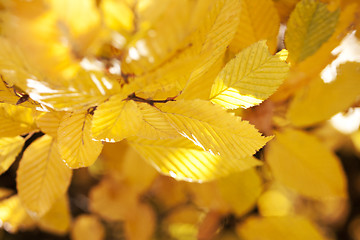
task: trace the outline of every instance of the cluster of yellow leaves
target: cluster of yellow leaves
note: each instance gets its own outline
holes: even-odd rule
[[[23,152],[17,172],[17,194],[0,198],[0,219],[7,231],[15,231],[24,226],[37,226],[47,231],[62,233],[68,231],[70,220],[66,192],[71,181],[72,169],[91,166],[99,158],[104,167],[102,180],[90,192],[90,210],[107,222],[122,222],[125,235],[128,239],[149,239],[153,236],[166,239],[166,234],[175,239],[212,239],[216,234],[223,218],[232,214],[237,218],[246,215],[258,204],[261,216],[252,216],[236,225],[234,234],[244,239],[257,239],[261,233],[269,239],[285,238],[298,239],[326,239],[308,216],[298,216],[290,202],[293,195],[327,204],[329,200],[347,201],[347,182],[339,159],[316,135],[308,133],[305,128],[322,123],[338,112],[345,111],[355,103],[360,91],[356,86],[359,75],[360,63],[345,63],[338,68],[336,80],[324,84],[320,73],[335,57],[330,53],[357,24],[356,15],[360,13],[357,2],[334,0],[325,1],[313,0],[195,0],[174,1],[160,0],[100,0],[63,1],[51,0],[16,1],[5,0],[0,5],[0,173],[7,171],[18,155]],[[85,238],[104,239],[105,231],[98,217],[84,215],[76,219],[71,236],[75,239]],[[286,188],[277,195],[285,204],[272,212],[267,201],[272,201],[271,187],[278,185]],[[281,23],[286,28],[284,39],[285,49],[278,49],[278,35]],[[25,142],[36,132],[44,133],[22,152]],[[260,160],[252,156],[272,139]],[[265,108],[270,106],[270,114],[261,115]],[[268,136],[264,137],[245,117]],[[216,237],[232,239],[224,232]],[[260,109],[260,117],[252,112],[254,108]],[[159,176],[155,169],[162,174],[173,177]],[[85,231],[90,227],[94,234]],[[360,139],[354,135],[355,143]]]

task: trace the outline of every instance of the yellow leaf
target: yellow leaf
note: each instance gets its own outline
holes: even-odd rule
[[[199,99],[208,100],[210,95],[211,87],[216,77],[225,65],[224,61],[224,57],[220,57],[203,75],[201,75],[201,77],[194,81],[189,82],[185,89],[180,94],[177,99],[187,99],[185,100]]]
[[[289,69],[288,65],[280,59],[281,55],[272,56],[269,52],[265,41],[260,41],[252,45],[241,52],[233,59],[229,61],[216,78],[211,90],[210,98],[212,102],[220,105],[228,109],[235,109],[239,107],[247,108],[259,104],[275,92],[287,76]]]
[[[9,86],[13,86],[14,84],[21,83],[23,84],[27,78],[31,78],[31,74],[29,73],[29,69],[33,69],[29,64],[27,60],[23,54],[20,48],[13,43],[8,39],[4,37],[0,37],[0,71],[2,78],[6,80],[6,81]]]
[[[201,58],[194,71],[193,71],[187,84],[198,82],[206,81],[206,79],[202,78],[211,68],[224,54],[227,48],[234,37],[239,21],[239,4],[237,0],[222,0],[218,2],[217,0],[205,19],[204,23],[195,34],[192,38],[194,46],[197,46],[198,51],[194,54],[202,56]]]
[[[287,30],[285,34],[285,44],[289,52],[289,61],[292,63],[299,63],[315,53],[321,46],[325,42],[329,39],[334,32],[339,17],[340,9],[332,12],[328,10],[327,5],[319,1],[311,0],[303,0],[298,3],[294,11],[293,11],[287,24]]]
[[[66,113],[62,119],[58,129],[58,142],[59,152],[61,157],[68,167],[72,168],[76,168],[85,167],[92,165],[97,159],[101,151],[103,146],[102,142],[92,140],[91,131],[91,125],[92,115],[87,112],[78,112],[76,113]]]
[[[351,133],[351,137],[352,141],[358,152],[360,152],[360,130],[357,131],[352,134]]]
[[[0,133],[0,137],[12,137],[28,133],[36,129],[36,127],[34,123],[33,110],[29,108],[3,103],[0,103],[0,127],[1,125]]]
[[[319,123],[328,119],[337,113],[348,109],[356,100],[359,95],[360,97],[360,88],[354,87],[359,83],[360,73],[360,63],[350,62],[340,65],[337,71],[337,77],[335,81],[328,83],[324,83],[320,77],[315,79],[307,86],[300,91],[298,91],[290,105],[287,115],[288,119],[296,126],[304,127],[313,125]]]
[[[286,193],[280,189],[273,188],[275,189],[266,190],[258,199],[258,209],[260,214],[265,217],[276,216],[280,217],[281,216],[286,216],[291,214],[294,212],[293,207],[294,207],[293,203]]]
[[[168,122],[163,113],[156,108],[145,103],[138,103],[138,107],[142,115],[143,119],[140,129],[137,136],[152,139],[162,139],[178,137],[179,135],[174,127]]]
[[[8,170],[8,169],[12,164],[15,160],[18,154],[20,153],[25,142],[24,138],[23,138],[19,136],[15,136],[17,137],[7,138],[0,138],[0,174],[1,174]]]
[[[35,120],[36,124],[40,129],[42,132],[47,134],[55,138],[57,137],[57,134],[61,119],[62,119],[65,113],[66,112],[55,111],[51,111],[53,112],[41,112],[37,115]]]
[[[178,54],[180,50],[187,46],[187,38],[198,26],[200,20],[203,20],[208,11],[209,7],[213,1],[206,0],[196,1],[186,0],[182,2],[161,0],[155,2],[149,1],[146,3],[133,4],[133,10],[137,16],[134,20],[134,29],[132,34],[137,34],[132,37],[128,44],[124,53],[124,59],[121,68],[124,73],[130,73],[138,75],[157,69],[167,61]]]
[[[133,214],[137,206],[137,202],[139,197],[139,193],[133,186],[126,183],[126,181],[120,181],[110,176],[102,179],[102,181],[96,186],[92,188],[88,198],[90,198],[89,207],[91,211],[102,217],[104,219],[108,221],[122,221],[126,220],[129,216]]]
[[[106,102],[98,106],[94,114],[91,131],[94,139],[109,142],[113,142],[120,141],[125,138],[136,135],[139,130],[141,126],[142,115],[135,102],[131,101],[125,101],[123,95],[115,95]]]
[[[210,102],[202,100],[181,100],[174,102],[168,102],[162,106],[161,110],[180,134],[192,141],[198,146],[209,152],[214,156],[218,155],[225,159],[241,159],[251,156],[271,139],[270,137],[263,137],[252,125],[229,113],[219,106],[211,104]]]
[[[73,224],[71,232],[71,239],[76,240],[80,240],[84,239],[91,240],[104,240],[106,232],[104,227],[100,220],[94,215],[89,215],[83,214],[79,216],[78,216]]]
[[[273,1],[269,0],[262,0],[258,1],[248,0],[240,0],[240,15],[239,25],[234,39],[230,45],[230,50],[236,53],[256,42],[260,40],[266,40],[269,47],[271,53],[275,53],[277,46],[277,37],[279,30],[280,24],[280,20],[278,14],[274,5]]]
[[[121,33],[124,35],[127,33],[131,32],[133,29],[135,14],[132,10],[132,7],[130,3],[125,1],[109,0],[105,0],[100,2],[100,6],[101,10],[105,13],[103,17],[106,25],[112,29],[117,31]]]
[[[69,229],[71,220],[71,214],[70,212],[68,200],[66,195],[63,195],[65,196],[60,197],[53,205],[49,211],[37,221],[38,226],[44,231],[50,232],[56,234],[62,234],[60,235],[66,234]]]
[[[275,180],[305,196],[317,199],[324,199],[334,197],[339,197],[346,198],[347,194],[347,181],[339,159],[329,150],[315,137],[298,130],[287,129],[283,132],[277,133],[275,140],[269,143],[266,153],[265,158],[271,169]]]
[[[120,86],[115,80],[104,76],[104,73],[91,71],[93,72],[80,71],[75,78],[70,81],[63,79],[58,79],[56,84],[40,79],[27,79],[27,86],[26,90],[32,99],[49,107],[58,110],[70,111],[79,109],[83,110],[101,103],[114,94],[120,91]]]
[[[138,192],[142,192],[150,186],[157,175],[157,171],[140,156],[126,141],[122,141],[115,143],[105,143],[102,153],[105,168],[110,174],[118,176],[126,181],[130,185]],[[141,169],[141,173],[137,170]]]
[[[136,138],[130,139],[130,143],[148,162],[156,167],[163,174],[173,177],[178,180],[199,181],[199,182],[212,180],[219,177],[225,176],[231,173],[242,171],[257,165],[262,164],[252,157],[242,158],[229,158],[223,159],[218,155],[214,155],[205,151],[200,147],[185,138],[170,139],[162,140],[151,140]]]
[[[25,16],[19,11],[10,7],[6,8],[5,12],[2,16],[2,34],[15,45],[17,45],[25,58],[29,60],[27,63],[31,62],[31,67],[26,67],[22,69],[26,72],[30,71],[31,75],[37,76],[38,72],[33,71],[37,69],[47,77],[47,81],[54,83],[56,83],[58,76],[67,78],[72,77],[79,68],[78,61],[74,56],[72,50],[67,43],[63,43],[66,39],[65,34],[66,29],[59,27],[55,14],[51,11],[49,11],[49,5],[44,3],[42,4],[36,4],[41,6],[32,17]],[[15,81],[18,82],[23,82],[26,78],[21,77]],[[19,8],[24,8],[29,9],[29,6],[19,6]],[[29,5],[32,5],[36,2],[32,1]],[[19,86],[24,89],[25,85]],[[23,67],[24,63],[18,66]],[[13,29],[18,29],[18,31],[13,31]],[[65,30],[64,33],[60,31]]]
[[[34,225],[34,221],[30,218],[26,212],[25,208],[22,206],[19,198],[18,195],[14,195],[0,202],[0,219],[2,227],[7,231],[11,233],[15,233],[16,232],[20,229],[33,226]]]
[[[7,81],[6,83],[4,76],[0,75],[0,77],[2,81],[0,81],[0,96],[1,102],[16,105],[33,108],[36,104],[35,102],[30,99],[28,95],[27,95],[22,91],[18,92],[19,89],[14,85],[11,86]]]
[[[300,0],[274,0],[274,4],[277,10],[282,23],[286,23],[289,17],[289,16],[295,7],[296,5]]]
[[[129,239],[136,240],[151,239],[154,232],[155,232],[156,223],[156,216],[153,209],[148,205],[142,203],[142,204],[139,203],[133,212],[125,222],[124,228],[125,230],[125,234],[128,240]]]
[[[83,51],[91,42],[95,36],[99,31],[101,24],[100,12],[98,10],[96,0],[79,0],[75,2],[70,0],[56,1],[58,0],[50,0],[49,4],[57,18],[57,22],[64,30],[63,36],[65,35],[72,45],[73,51],[78,53]]]
[[[0,200],[4,199],[8,197],[14,193],[14,191],[10,189],[6,188],[0,187]]]
[[[289,216],[285,217],[270,217],[266,218],[254,217],[247,218],[245,222],[237,226],[236,230],[240,237],[245,240],[256,240],[260,239],[273,240],[283,239],[300,240],[308,239],[315,240],[324,240],[326,239],[312,222],[305,218],[297,216]]]
[[[256,204],[256,202],[262,191],[262,180],[254,168],[244,171],[240,173],[235,173],[228,176],[224,178],[220,178],[217,182],[221,195],[225,201],[229,204],[234,213],[238,216],[242,216],[251,210]]]
[[[51,207],[58,198],[63,195],[69,186],[72,174],[72,170],[68,168],[62,160],[58,150],[57,142],[52,137],[45,135],[31,144],[25,151],[17,172],[17,187],[19,196],[24,207],[32,214],[36,216],[43,216]]]
[[[199,239],[197,237],[198,231],[196,225],[183,223],[174,223],[169,226],[169,232],[172,238],[173,238],[177,240],[195,240]]]
[[[332,52],[336,47],[340,45],[341,42],[344,38],[349,32],[357,18],[356,12],[356,8],[354,5],[350,5],[342,9],[339,16],[335,30],[331,37],[326,42],[322,44],[320,48],[312,55],[296,66],[297,71],[307,73],[312,76],[319,74],[329,63],[334,60],[336,56],[333,55]],[[316,64],[313,63],[316,62]]]

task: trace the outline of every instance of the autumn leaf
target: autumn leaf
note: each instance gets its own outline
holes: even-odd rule
[[[59,126],[58,131],[58,144],[59,152],[61,157],[68,167],[73,168],[77,168],[90,166],[95,162],[101,151],[103,146],[101,142],[92,140],[91,131],[91,125],[92,115],[87,112],[78,112],[76,113],[66,113],[63,117]]]
[[[218,155],[214,155],[205,151],[200,147],[196,145],[188,139],[183,138],[160,140],[149,140],[137,138],[130,139],[130,143],[148,162],[156,167],[162,173],[180,180],[199,181],[199,182],[212,180],[229,174],[235,172],[243,171],[254,166],[262,164],[261,162],[252,157],[242,158],[227,158],[226,162]]]
[[[115,95],[109,99],[109,101],[103,103],[96,109],[93,117],[91,131],[94,139],[109,142],[114,142],[123,140],[125,138],[136,135],[139,130],[141,126],[141,122],[142,118],[141,113],[134,101],[125,101],[126,97],[125,98],[121,95]]]
[[[339,112],[345,111],[355,102],[357,97],[360,96],[360,92],[359,88],[354,87],[358,82],[360,75],[359,69],[360,65],[359,63],[349,62],[338,67],[337,72],[337,76],[335,80],[329,83],[325,83],[320,77],[316,78],[307,86],[296,93],[293,100],[290,105],[287,116],[292,123],[296,126],[305,127],[319,123],[328,119]]]
[[[25,142],[24,138],[23,138],[19,136],[15,136],[17,137],[7,138],[0,138],[0,174],[1,174],[8,170],[8,169],[12,164],[22,149],[23,146]]]
[[[34,122],[33,116],[34,112],[31,108],[22,107],[4,103],[0,103],[0,125],[1,123],[0,136],[3,137],[15,137],[15,136],[28,133],[36,129]]]
[[[190,100],[188,101],[183,100],[179,101],[166,103],[161,109],[170,122],[178,131],[181,135],[192,141],[197,145],[213,155],[218,155],[225,158],[244,158],[252,155],[266,143],[270,138],[262,137],[260,133],[251,125],[247,122],[226,112],[220,107],[212,104],[207,101],[199,100]],[[221,117],[222,121],[217,121]]]
[[[22,160],[21,160],[17,174],[17,188],[20,199],[23,205],[26,209],[30,213],[36,216],[41,216],[45,214],[59,197],[64,194],[70,183],[72,172],[65,164],[62,160],[57,148],[57,142],[51,137],[46,135],[35,141],[30,147],[25,150]]]
[[[3,224],[5,230],[11,233],[16,233],[19,229],[28,227],[32,227],[36,224],[35,223],[30,217],[27,213],[25,208],[22,205],[18,195],[14,195],[10,197],[1,201],[0,204],[0,219]]]
[[[236,35],[230,45],[230,50],[236,53],[257,42],[260,40],[267,40],[267,43],[272,54],[275,52],[277,45],[277,37],[279,30],[280,24],[280,20],[278,14],[274,5],[273,1],[269,0],[252,1],[250,0],[240,0],[240,11],[239,18],[240,16],[239,24]]]
[[[252,45],[238,54],[234,59],[230,60],[216,78],[211,90],[210,99],[213,103],[218,104],[228,109],[235,109],[239,107],[248,108],[257,105],[274,93],[284,80],[286,77],[289,69],[286,63],[281,60],[280,56],[272,56],[269,52],[267,47],[265,41],[261,41]]]
[[[270,240],[280,239],[278,238],[284,239],[288,238],[296,240],[309,239],[320,240],[324,240],[326,239],[321,233],[314,223],[307,219],[299,216],[288,216],[286,217],[272,217],[266,218],[252,217],[248,218],[245,222],[237,226],[237,231],[242,238],[246,240],[254,240],[263,238],[263,236]]]
[[[285,44],[289,52],[289,61],[292,63],[297,63],[302,61],[313,54],[319,49],[321,45],[329,39],[335,30],[340,11],[336,10],[331,12],[327,7],[327,5],[319,1],[309,0],[301,0],[296,6],[296,7],[290,16],[287,26],[287,30],[285,36]]]
[[[333,197],[347,198],[347,182],[339,159],[329,150],[314,136],[298,130],[287,129],[282,132],[277,133],[275,140],[270,143],[266,152],[266,160],[269,165],[276,180],[299,193],[308,197],[316,199],[325,199]]]

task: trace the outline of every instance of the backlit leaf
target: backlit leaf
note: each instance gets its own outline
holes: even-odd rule
[[[174,127],[170,124],[161,111],[160,112],[157,108],[145,103],[139,103],[138,106],[143,118],[143,122],[141,123],[141,127],[138,133],[138,136],[150,139],[162,139],[169,138],[178,137],[179,135]]]
[[[4,173],[12,164],[15,160],[17,156],[20,152],[25,142],[24,138],[23,138],[19,136],[15,136],[17,137],[9,138],[0,138],[0,174]]]
[[[88,47],[93,39],[99,31],[101,23],[100,13],[96,5],[97,4],[95,0],[79,0],[75,2],[70,0],[56,1],[58,0],[51,0],[49,4],[55,14],[57,18],[58,23],[66,32],[68,39],[72,45],[73,51],[78,54],[84,51],[85,48]]]
[[[36,129],[36,127],[34,123],[33,110],[29,108],[3,103],[0,103],[0,137],[11,137],[28,133]]]
[[[94,139],[104,141],[111,142],[120,141],[125,138],[136,135],[139,130],[141,126],[142,115],[135,102],[131,101],[124,101],[125,98],[121,95],[115,95],[106,102],[98,106],[94,114],[91,131]]]
[[[198,26],[199,22],[203,20],[207,12],[213,1],[206,0],[196,1],[186,0],[182,2],[161,0],[156,2],[149,1],[145,4],[137,3],[131,5],[137,16],[134,21],[134,30],[132,34],[137,33],[128,43],[121,68],[124,73],[131,73],[137,75],[142,75],[143,73],[150,72],[158,68],[167,61],[178,54],[180,50],[187,47],[187,38]]]
[[[200,181],[198,182],[207,181],[236,172],[242,171],[257,165],[262,164],[252,157],[242,158],[229,158],[223,159],[218,155],[214,155],[205,151],[200,147],[185,138],[170,139],[162,140],[149,140],[145,139],[136,138],[131,139],[130,143],[149,163],[153,165],[161,172],[177,179],[177,180]]]
[[[65,113],[66,112],[57,111],[54,111],[50,112],[41,112],[37,115],[35,120],[36,124],[40,129],[42,132],[47,134],[53,137],[57,137],[57,134],[61,119],[62,119]]]
[[[245,222],[237,226],[237,232],[242,239],[247,240],[256,240],[261,239],[274,240],[283,239],[302,240],[306,239],[319,240],[324,240],[326,239],[312,222],[307,219],[303,217],[295,216],[288,216],[286,217],[267,217],[269,218],[252,217],[248,218]]]
[[[18,105],[26,107],[33,107],[37,104],[26,95],[21,95],[16,87],[17,86],[12,85],[5,81],[5,80],[4,76],[0,75],[1,80],[0,81],[0,101],[4,103],[10,103],[8,104]]]
[[[26,212],[25,208],[23,207],[21,203],[18,195],[15,195],[1,201],[0,204],[0,219],[2,227],[7,231],[11,233],[16,233],[19,229],[32,226],[34,225],[34,222]]]
[[[281,183],[286,186],[305,196],[317,199],[324,199],[332,197],[347,197],[347,181],[339,159],[329,150],[315,137],[298,130],[287,129],[282,132],[277,133],[274,141],[270,142],[267,149],[265,157],[272,171],[274,178]]]
[[[253,126],[237,117],[227,112],[222,108],[204,100],[180,100],[175,102],[169,102],[163,105],[161,109],[174,127],[178,130],[179,133],[213,155],[218,155],[224,158],[228,158],[241,159],[252,155],[271,139],[263,137]]]
[[[353,86],[359,85],[360,71],[360,63],[350,62],[341,65],[338,69],[338,74],[334,82],[324,83],[320,77],[316,78],[307,86],[303,89],[297,92],[288,110],[287,116],[294,125],[303,127],[312,125],[319,123],[328,119],[337,113],[348,109],[356,100],[359,95],[360,97],[360,88]]]
[[[248,0],[240,0],[240,15],[239,25],[234,39],[230,45],[231,50],[236,53],[256,42],[260,40],[266,40],[269,47],[271,53],[275,52],[277,45],[277,37],[279,30],[280,24],[280,20],[278,14],[274,5],[273,1],[269,0],[262,0],[258,1]]]
[[[45,135],[31,144],[25,151],[17,172],[17,190],[22,203],[29,213],[39,216],[44,215],[51,207],[58,198],[64,194],[68,187],[72,176],[72,170],[68,168],[62,160],[58,150],[57,142],[52,137]]]
[[[104,0],[100,2],[100,6],[101,10],[105,12],[104,16],[103,17],[106,25],[112,29],[115,30],[119,31],[123,36],[132,31],[134,26],[134,22],[135,14],[132,10],[132,4],[128,2],[124,1],[108,0]]]
[[[13,43],[9,40],[3,37],[0,37],[0,71],[2,78],[6,80],[6,81],[9,86],[13,86],[15,84],[21,83],[25,83],[26,79],[32,77],[29,71],[32,68],[24,56],[20,48]]]
[[[292,63],[299,63],[315,53],[319,49],[321,45],[329,39],[335,30],[336,24],[337,24],[340,11],[336,10],[332,12],[327,8],[327,5],[319,1],[311,0],[303,0],[298,3],[294,11],[293,11],[287,24],[287,30],[285,36],[285,44],[289,52],[289,61]]]
[[[71,214],[70,212],[68,200],[66,195],[64,195],[57,200],[46,214],[39,219],[37,223],[40,228],[45,231],[57,234],[65,234],[69,230],[71,219]]]
[[[85,167],[92,165],[100,154],[103,145],[101,142],[92,140],[91,131],[91,125],[92,115],[87,112],[79,112],[75,113],[66,113],[62,119],[58,129],[58,142],[59,152],[61,157],[68,167],[72,168],[76,168]]]
[[[183,223],[174,223],[169,226],[169,232],[172,237],[177,240],[196,240],[198,231],[196,225]]]
[[[191,75],[188,83],[206,81],[208,79],[200,79],[218,60],[225,52],[228,46],[234,37],[239,21],[239,4],[237,0],[222,0],[220,1],[216,1],[213,7],[206,17],[204,22],[199,31],[192,37],[194,42],[192,43],[196,46],[198,45],[199,52],[195,52],[202,57]]]
[[[246,108],[257,105],[274,93],[287,76],[289,69],[286,63],[281,60],[280,56],[272,56],[269,52],[267,47],[265,41],[260,41],[247,48],[237,55],[234,59],[230,60],[216,78],[211,90],[210,98],[212,102],[220,105],[228,109],[234,109],[240,107]]]
[[[28,79],[26,91],[28,92],[31,98],[51,108],[58,110],[63,110],[65,111],[82,109],[83,110],[101,103],[107,99],[110,96],[120,91],[119,83],[112,79],[105,77],[103,73],[97,72],[89,72],[81,71],[70,81],[63,79],[58,79],[56,84],[46,81],[40,81],[40,79]]]

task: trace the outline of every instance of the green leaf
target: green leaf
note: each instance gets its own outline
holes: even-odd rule
[[[290,16],[287,26],[287,30],[285,34],[285,45],[289,52],[289,61],[292,63],[299,63],[315,53],[320,47],[324,43],[329,39],[334,32],[339,18],[340,10],[332,11],[334,12],[329,11],[326,4],[316,0],[303,0],[297,4],[295,9]]]

